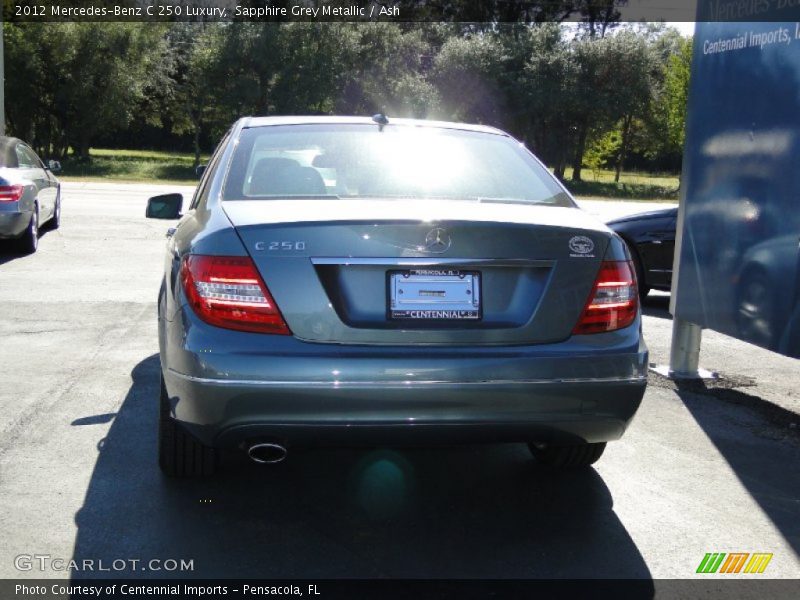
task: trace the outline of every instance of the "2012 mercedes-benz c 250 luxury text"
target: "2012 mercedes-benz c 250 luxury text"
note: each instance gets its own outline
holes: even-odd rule
[[[568,192],[524,146],[500,130],[482,126],[376,117],[285,117],[240,119],[224,136],[204,171],[192,201],[168,236],[164,276],[158,300],[158,326],[162,374],[158,454],[163,472],[174,477],[211,474],[221,450],[241,448],[256,462],[280,462],[291,445],[526,442],[539,462],[552,467],[581,467],[598,460],[607,442],[620,438],[640,404],[646,386],[647,350],[643,340],[635,271],[625,243],[607,227],[578,208]],[[150,198],[146,214],[156,218],[178,218],[182,207],[179,194]]]

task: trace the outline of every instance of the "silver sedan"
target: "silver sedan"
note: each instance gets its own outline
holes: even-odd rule
[[[53,230],[60,226],[61,204],[60,183],[53,173],[61,170],[58,161],[52,161],[46,166],[31,148],[19,139],[8,137],[0,137],[0,240],[7,239],[15,240],[20,251],[27,253],[34,253],[38,247],[39,229],[47,223]]]

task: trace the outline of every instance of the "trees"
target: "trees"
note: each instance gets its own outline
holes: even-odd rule
[[[650,112],[656,90],[656,75],[658,66],[654,61],[653,53],[645,35],[627,27],[601,38],[584,37],[576,40],[572,43],[578,78],[573,90],[576,135],[572,178],[576,181],[581,180],[581,172],[587,141],[591,136],[595,141],[603,138],[609,131],[619,130],[617,153],[614,162],[618,173],[621,168],[630,149],[634,131],[638,120],[646,119]]]
[[[336,98],[334,109],[338,113],[361,114],[371,114],[383,112],[389,115],[408,117],[426,117],[435,114],[440,105],[440,90],[428,79],[434,51],[422,28],[404,28],[392,23],[371,23],[354,27],[357,34],[353,66],[347,74]]]
[[[6,24],[6,69],[9,130],[27,139],[46,155],[63,156],[71,145],[74,155],[86,159],[91,142],[101,133],[104,143],[113,142],[116,131],[130,143],[132,132],[160,130],[191,139],[197,162],[202,150],[239,116],[294,114],[371,114],[381,111],[393,116],[426,117],[484,123],[507,129],[530,146],[562,177],[571,164],[573,179],[580,180],[587,148],[592,147],[592,164],[604,163],[620,171],[631,157],[639,164],[675,165],[679,163],[692,44],[663,26],[633,26],[616,23],[619,0],[575,0],[551,3],[494,3],[474,10],[517,11],[518,23],[260,23],[256,22],[143,24],[41,23]],[[535,24],[547,9],[551,20],[578,13],[583,21],[567,27],[554,21]]]
[[[163,26],[157,25],[110,23],[5,23],[5,29],[8,41],[6,89],[24,90],[26,95],[9,97],[9,120],[14,130],[32,140],[43,154],[61,156],[71,144],[79,158],[87,158],[91,141],[99,132],[125,128],[136,116],[135,112],[151,79],[160,70],[156,61],[163,44]]]
[[[174,23],[167,35],[168,52],[164,59],[168,61],[165,69],[167,76],[160,87],[164,114],[174,132],[180,134],[191,134],[193,143],[195,168],[199,165],[201,151],[200,140],[203,133],[221,119],[218,95],[223,83],[218,69],[214,68],[219,60],[223,38],[220,24],[215,23]]]
[[[580,105],[575,92],[579,81],[578,69],[572,49],[572,42],[566,38],[562,29],[557,24],[546,24],[533,31],[524,39],[527,58],[514,86],[519,92],[520,105],[518,111],[527,117],[525,140],[542,157],[553,166],[556,176],[563,179],[576,129],[575,122],[579,115]]]
[[[506,109],[505,102],[507,97],[500,82],[502,51],[495,37],[489,33],[478,33],[462,37],[452,37],[445,42],[434,61],[432,80],[442,96],[442,112],[451,120],[481,123],[501,123]]]
[[[653,56],[644,38],[629,30],[605,39],[607,46],[606,58],[607,72],[614,84],[610,86],[608,99],[610,116],[617,119],[621,131],[619,152],[616,159],[615,182],[619,181],[620,174],[631,145],[635,122],[647,119],[655,92],[655,74],[656,66],[652,60]]]
[[[43,145],[43,139],[49,139],[52,122],[51,107],[53,90],[48,89],[46,82],[53,80],[36,74],[49,73],[48,53],[41,43],[37,43],[44,35],[45,24],[31,24],[25,27],[13,26],[5,22],[4,27],[5,57],[6,116],[10,131],[32,144],[36,150],[41,152]],[[16,101],[15,97],[26,98],[25,102]]]
[[[666,62],[664,88],[664,99],[666,122],[666,138],[669,145],[667,150],[680,154],[684,148],[685,136],[686,110],[687,106],[693,45],[692,38],[682,39],[676,52],[669,55]]]

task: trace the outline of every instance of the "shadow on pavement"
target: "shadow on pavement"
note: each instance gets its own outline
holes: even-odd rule
[[[17,250],[13,240],[0,240],[0,265],[6,264],[18,259],[25,258],[27,255],[21,253]]]
[[[86,573],[76,578],[93,576],[314,578],[373,577],[529,578],[550,577],[643,578],[651,591],[650,573],[639,551],[614,512],[610,492],[596,471],[559,474],[538,468],[523,445],[466,446],[429,449],[296,449],[284,464],[260,469],[236,455],[214,479],[204,481],[168,480],[161,475],[156,465],[156,432],[159,362],[157,354],[140,362],[132,372],[132,385],[100,449],[82,509],[76,515],[78,530],[74,551],[75,560],[156,559],[193,559],[194,571],[183,573],[152,572]]]
[[[116,413],[105,413],[76,419],[71,422],[71,426],[80,426],[102,424],[107,423],[112,421],[116,415]]]
[[[645,299],[642,303],[642,313],[646,316],[672,320],[672,316],[669,312],[670,294],[656,295],[652,293],[645,298]]]
[[[677,393],[695,420],[715,446],[752,497],[795,551],[800,554],[800,522],[797,503],[800,496],[800,479],[797,475],[796,465],[800,462],[800,448],[797,444],[798,434],[789,426],[797,421],[797,415],[755,396],[733,389],[708,387],[701,381],[678,381]],[[737,404],[749,410],[731,410],[730,404]]]
[[[800,496],[800,477],[790,477],[788,473],[800,458],[800,451],[790,442],[776,443],[776,432],[787,432],[786,437],[797,440],[798,433],[790,427],[799,421],[796,414],[764,399],[733,388],[739,385],[747,385],[746,379],[727,376],[718,382],[708,385],[701,381],[681,381],[671,384],[698,424],[714,444],[750,494],[796,552],[800,553],[800,521],[797,517],[797,500]],[[671,320],[668,294],[650,294],[643,303],[643,315]],[[731,410],[731,405],[741,406],[746,410]]]
[[[22,252],[17,248],[18,240],[12,239],[0,239],[0,266],[4,264],[9,263],[17,259],[23,259],[31,255]],[[49,223],[41,227],[39,238],[40,242],[52,229]]]

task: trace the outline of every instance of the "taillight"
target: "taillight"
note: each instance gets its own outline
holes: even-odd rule
[[[0,187],[0,202],[15,202],[20,200],[24,192],[24,187],[21,185],[4,185]]]
[[[638,308],[638,297],[636,281],[633,268],[630,262],[624,261],[603,261],[588,300],[581,317],[574,329],[572,334],[588,334],[612,331],[629,326],[635,320]]]
[[[181,272],[183,286],[191,307],[200,318],[209,324],[224,328],[252,332],[290,335],[291,333],[267,288],[261,279],[252,260],[248,257],[188,255],[183,261]]]

